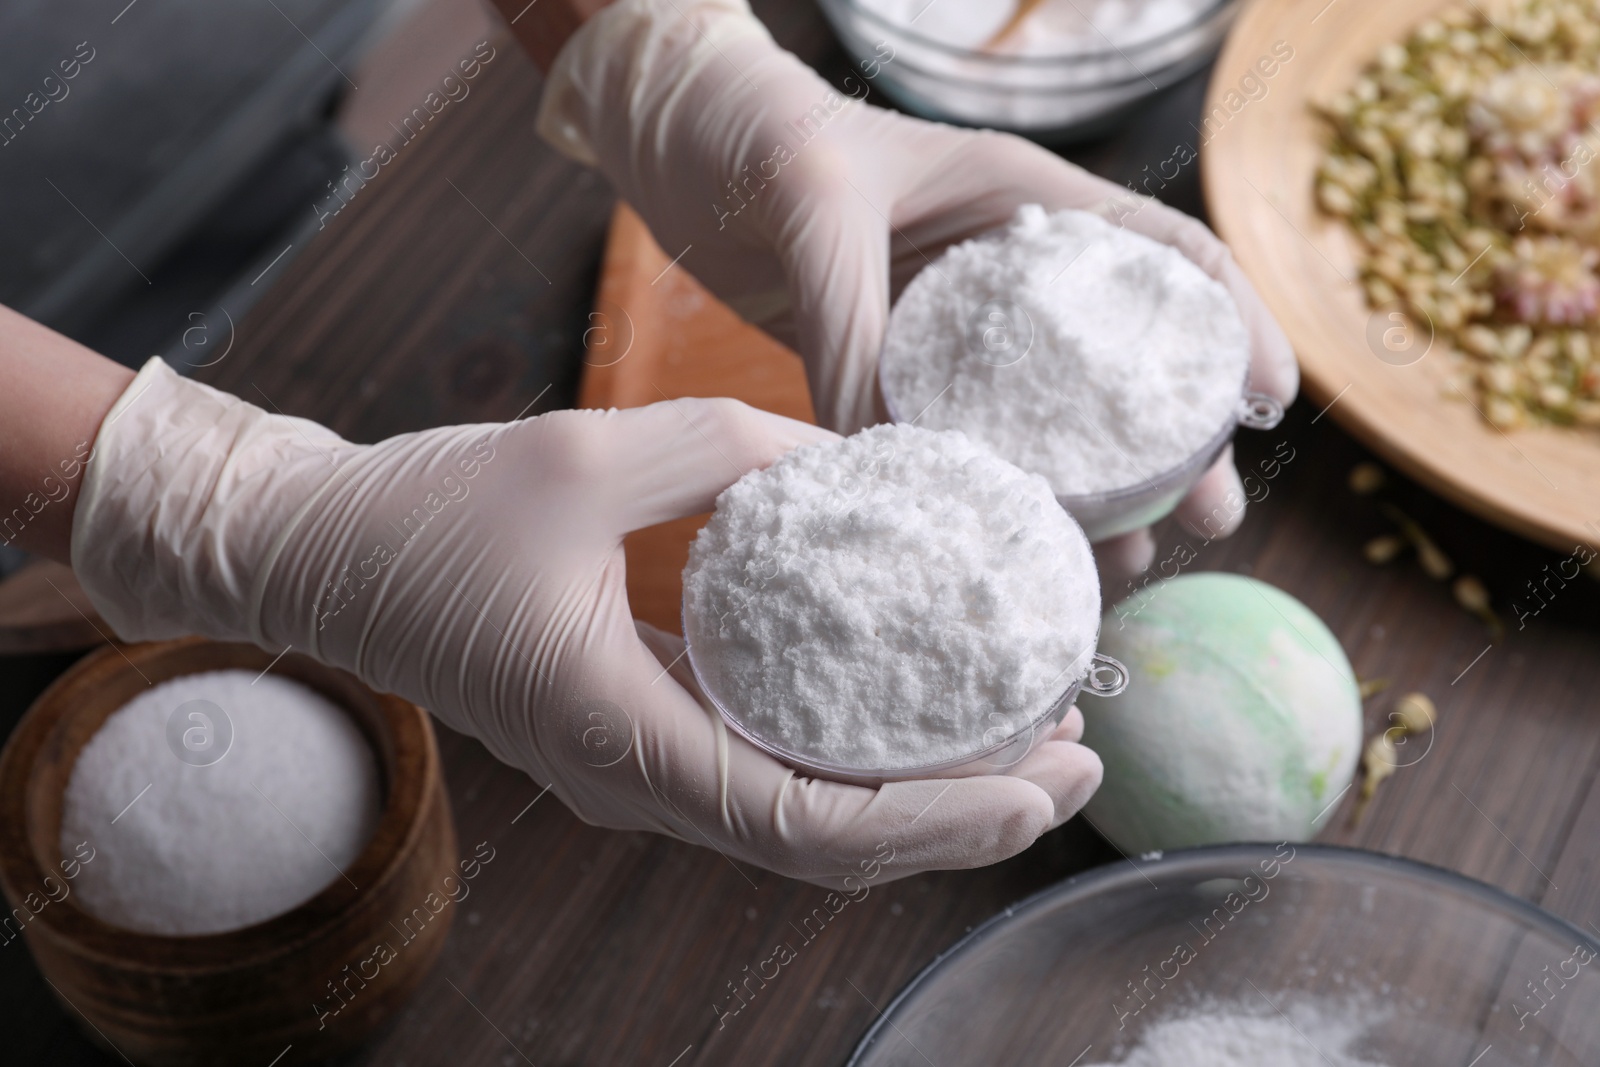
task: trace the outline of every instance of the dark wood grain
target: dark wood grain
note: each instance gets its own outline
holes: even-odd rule
[[[435,970],[390,1029],[354,1061],[375,1065],[838,1064],[897,989],[939,950],[1002,906],[1071,873],[1119,858],[1077,819],[1013,860],[983,870],[932,874],[876,887],[837,916],[739,1012],[718,1021],[736,983],[804,920],[824,891],[730,862],[714,852],[647,835],[589,828],[474,742],[440,728],[440,748],[464,852],[487,841],[498,855],[476,881]],[[206,380],[365,440],[441,422],[511,417],[555,382],[533,410],[570,401],[610,200],[603,182],[542,148],[531,132],[538,77],[505,48],[470,99],[431,129],[329,226],[239,329],[239,346]],[[1561,592],[1530,624],[1491,647],[1484,628],[1410,562],[1375,570],[1361,560],[1360,545],[1387,526],[1375,503],[1344,490],[1345,472],[1366,454],[1327,418],[1302,403],[1279,430],[1240,441],[1240,463],[1252,468],[1285,440],[1295,453],[1235,538],[1202,547],[1195,568],[1248,572],[1302,598],[1332,626],[1363,677],[1390,677],[1391,694],[1417,688],[1433,694],[1442,716],[1431,752],[1390,779],[1359,828],[1349,827],[1349,796],[1323,839],[1414,856],[1502,886],[1580,923],[1600,920],[1600,799],[1594,783],[1600,737],[1600,591],[1586,579]],[[1421,521],[1460,565],[1484,578],[1502,609],[1557,556],[1487,526],[1398,479],[1387,495]],[[1070,153],[1108,176],[1128,181],[1193,132],[1204,75],[1168,90],[1114,139]],[[93,1062],[35,978],[5,959],[4,1010],[28,1063]],[[836,78],[845,67],[811,5],[763,5],[779,38]],[[1183,207],[1199,207],[1192,167],[1165,194]],[[453,180],[511,241],[501,239],[445,180]],[[1369,702],[1369,728],[1383,722],[1387,699]],[[1169,524],[1159,532],[1167,548],[1183,535]]]
[[[499,420],[571,405],[611,195],[599,175],[564,160],[539,141],[533,129],[540,86],[537,74],[513,43],[501,36],[470,96],[442,112],[331,219],[285,278],[237,328],[235,346],[224,359],[196,376],[262,406],[315,417],[352,440],[366,441],[441,424]]]

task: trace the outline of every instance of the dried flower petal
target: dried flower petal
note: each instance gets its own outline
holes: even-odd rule
[[[1404,695],[1397,700],[1389,718],[1406,733],[1414,735],[1425,733],[1432,729],[1437,720],[1437,711],[1431,699],[1421,692],[1412,692]]]
[[[1356,464],[1349,473],[1348,482],[1350,490],[1359,495],[1369,495],[1383,487],[1387,480],[1384,469],[1375,463],[1368,461]]]

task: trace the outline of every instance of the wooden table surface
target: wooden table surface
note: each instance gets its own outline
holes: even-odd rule
[[[900,985],[942,948],[1003,906],[1079,870],[1123,859],[1076,819],[1023,854],[989,869],[926,875],[878,887],[843,912],[740,1013],[719,1026],[712,1007],[727,1005],[730,987],[823,898],[823,891],[648,834],[589,828],[474,742],[440,727],[441,748],[463,849],[487,841],[496,853],[460,907],[444,957],[400,1018],[354,1062],[374,1065],[839,1064]],[[603,180],[554,156],[533,134],[539,76],[505,43],[468,101],[451,108],[316,238],[239,328],[237,348],[205,378],[260,404],[320,420],[358,441],[449,422],[498,419],[573,402],[585,324],[612,200]],[[1251,467],[1283,445],[1294,451],[1236,537],[1202,547],[1195,568],[1248,572],[1299,596],[1334,628],[1362,678],[1391,678],[1391,694],[1421,688],[1436,699],[1442,717],[1428,756],[1391,778],[1359,828],[1349,827],[1349,796],[1322,839],[1407,855],[1455,869],[1530,899],[1577,923],[1600,922],[1600,653],[1600,585],[1581,578],[1498,644],[1411,562],[1375,570],[1359,554],[1366,539],[1388,528],[1374,501],[1348,494],[1344,475],[1366,453],[1328,418],[1299,404],[1280,429],[1241,443],[1240,464]],[[1400,481],[1386,495],[1425,525],[1463,569],[1482,576],[1502,609],[1562,556],[1531,547]],[[82,1041],[19,946],[0,948],[0,1037],[8,1064],[115,1064]],[[1073,158],[1122,181],[1190,139],[1204,76],[1171,89],[1113,140],[1072,151]],[[769,19],[780,39],[836,79],[846,68],[812,7],[794,4]],[[71,657],[6,660],[1,729]],[[1179,207],[1199,210],[1193,166],[1168,191]],[[1384,719],[1383,696],[1368,702],[1369,729]],[[1162,527],[1163,558],[1181,532]]]

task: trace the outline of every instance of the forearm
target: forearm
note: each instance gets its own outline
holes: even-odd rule
[[[543,72],[548,72],[561,48],[585,21],[613,0],[532,0],[493,0],[494,5],[502,15],[518,41]]]
[[[104,416],[132,379],[135,373],[5,307],[0,305],[0,437],[0,542],[69,563],[71,528],[84,469]]]

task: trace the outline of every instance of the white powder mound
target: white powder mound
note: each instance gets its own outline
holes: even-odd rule
[[[85,840],[96,850],[74,883],[82,906],[97,917],[124,928],[158,934],[205,934],[239,928],[279,915],[313,897],[351,865],[378,823],[381,793],[375,756],[361,731],[339,707],[304,685],[277,676],[225,670],[181,676],[146,690],[111,715],[80,752],[66,790],[60,844],[64,856]],[[179,759],[168,732],[192,731],[188,748],[221,753],[231,726],[231,744],[217,762],[199,766]],[[179,729],[168,727],[175,711]]]
[[[1025,205],[1008,227],[952,247],[914,278],[893,308],[880,364],[883,387],[899,419],[921,414],[918,424],[933,429],[961,429],[1025,470],[1043,474],[1058,495],[1078,495],[1135,486],[1185,463],[1221,432],[1235,415],[1249,368],[1248,333],[1227,290],[1176,250],[1087,213],[1069,210],[1047,214],[1039,205]],[[1008,301],[1023,312],[996,309],[991,301]]]
[[[1043,0],[1020,25],[992,48],[996,54],[1042,56],[1085,51],[1106,51],[1110,48],[1148,40],[1193,22],[1211,4],[1210,0]],[[998,3],[993,0],[884,0],[860,0],[863,7],[890,22],[944,44],[977,50],[984,47],[1011,20],[1018,1]]]
[[[1113,1064],[1088,1065],[1092,1067],[1384,1067],[1349,1051],[1364,1031],[1357,1011],[1350,1006],[1307,1000],[1277,1004],[1283,1015],[1263,1004],[1258,1012],[1253,1006],[1217,1006],[1203,1012],[1161,1019],[1149,1026],[1129,1055]]]
[[[748,473],[719,496],[715,514],[693,542],[684,578],[686,632],[701,679],[753,734],[799,757],[853,770],[906,770],[971,755],[1030,725],[1087,669],[1098,630],[1099,586],[1088,542],[1039,476],[1025,474],[959,433],[937,433],[906,425],[882,425],[837,442],[796,448],[765,470]]]

